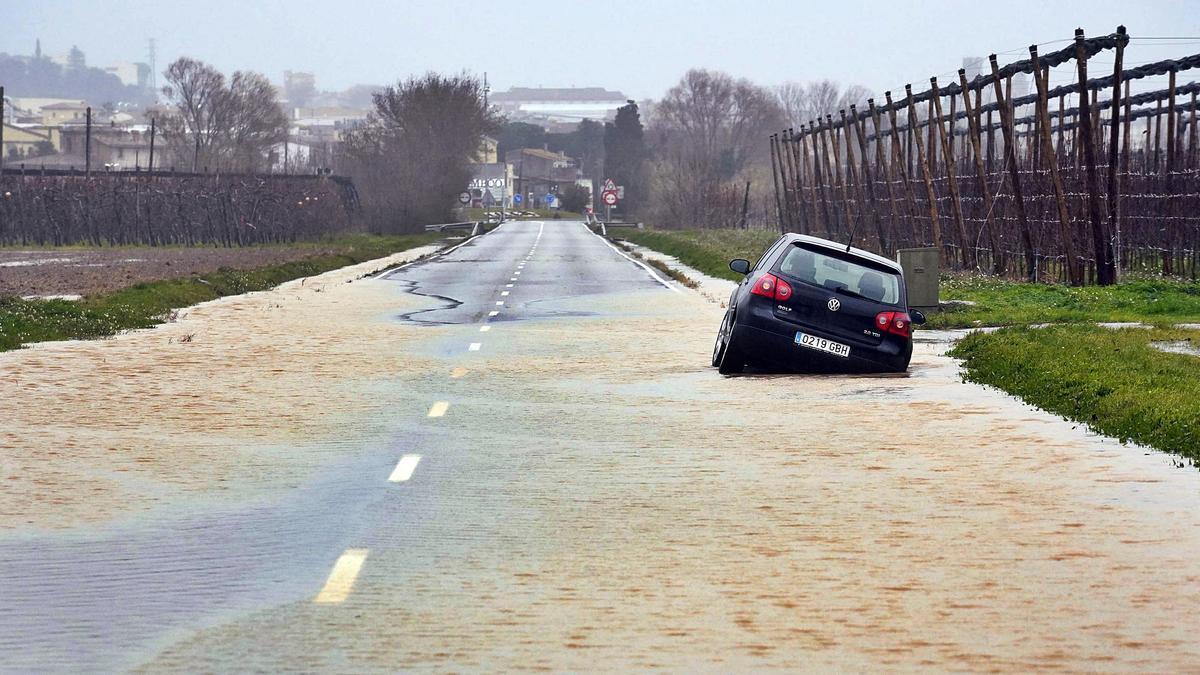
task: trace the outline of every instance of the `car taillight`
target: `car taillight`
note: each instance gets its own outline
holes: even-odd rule
[[[791,286],[785,281],[769,273],[763,275],[760,279],[756,281],[752,289],[752,294],[763,296],[774,300],[783,301],[790,299],[793,291]]]
[[[901,336],[907,338],[911,338],[912,333],[911,320],[908,314],[904,312],[896,312],[888,311],[877,314],[875,318],[875,325],[878,330]]]

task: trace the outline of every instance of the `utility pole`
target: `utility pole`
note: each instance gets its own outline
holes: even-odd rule
[[[149,172],[153,175],[154,167],[154,156],[156,132],[156,120],[152,116],[151,121],[150,139],[149,158]]]
[[[4,87],[0,85],[0,176],[3,175],[4,154],[3,149],[4,123],[4,115],[5,111],[4,98]]]
[[[90,176],[91,152],[92,115],[92,108],[87,106],[86,111],[85,144],[85,176]]]

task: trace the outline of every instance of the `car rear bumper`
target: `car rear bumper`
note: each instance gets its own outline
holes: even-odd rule
[[[912,348],[911,341],[886,340],[877,346],[864,346],[848,342],[843,338],[806,328],[802,329],[771,317],[751,317],[749,322],[739,319],[733,330],[733,342],[748,362],[757,365],[813,372],[897,372],[906,370],[910,361]],[[795,344],[795,334],[799,331],[850,345],[850,357],[836,356]]]

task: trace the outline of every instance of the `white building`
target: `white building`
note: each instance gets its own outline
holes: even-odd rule
[[[610,91],[600,87],[570,88],[525,88],[515,87],[508,91],[494,94],[491,99],[498,109],[512,120],[544,124],[576,124],[585,119],[600,121],[610,121],[615,118],[616,110],[628,102],[627,96],[618,91]]]

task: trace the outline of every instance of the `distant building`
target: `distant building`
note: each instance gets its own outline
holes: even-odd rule
[[[148,169],[150,159],[150,129],[145,124],[131,127],[113,127],[99,126],[93,127],[91,142],[91,167],[92,171]],[[79,124],[63,127],[60,154],[32,161],[35,165],[50,168],[70,168],[81,169],[85,168],[86,148],[86,129]],[[155,168],[162,168],[167,164],[166,149],[161,144],[156,147]]]
[[[34,127],[16,126],[9,124],[3,124],[3,142],[2,153],[7,162],[53,154],[59,149],[59,130]]]
[[[37,97],[6,97],[6,118],[10,123],[25,124],[43,124],[45,115],[43,109],[48,106],[63,104],[77,108],[81,110],[86,110],[87,105],[85,101],[78,99],[50,98]]]
[[[41,124],[48,126],[56,126],[86,122],[86,110],[88,106],[82,101],[76,102],[64,102],[41,106]]]
[[[527,122],[546,126],[555,125],[559,127],[576,125],[583,120],[610,121],[615,118],[616,110],[627,103],[627,97],[619,91],[612,91],[599,87],[569,88],[526,88],[514,87],[507,91],[494,94],[490,101],[511,120]]]
[[[544,204],[546,194],[559,194],[566,186],[576,184],[583,176],[575,160],[563,154],[535,148],[525,148],[506,152],[505,162],[511,165],[516,173],[515,177],[516,191],[524,195],[528,206],[535,207]]]
[[[149,88],[150,71],[150,66],[144,63],[123,62],[101,68],[104,72],[117,76],[125,86],[133,86],[143,89]]]

